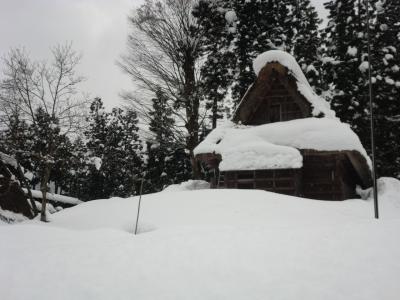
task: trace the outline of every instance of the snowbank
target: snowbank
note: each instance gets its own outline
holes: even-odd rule
[[[378,189],[379,197],[385,200],[385,205],[389,205],[396,208],[396,209],[400,210],[400,181],[394,178],[387,177],[383,177],[378,179],[377,184]],[[360,196],[364,199],[372,201],[373,199],[373,190],[374,189],[370,188],[365,190],[359,190],[358,192]]]
[[[210,184],[208,182],[201,180],[188,180],[188,181],[180,183],[181,184],[174,184],[166,187],[163,191],[164,192],[173,192],[186,191],[197,190],[206,189],[210,188]]]
[[[229,122],[213,130],[206,138],[195,150],[195,155],[206,153],[213,153],[220,154],[222,158],[220,166],[221,171],[237,170],[299,168],[302,166],[302,159],[301,155],[297,149],[309,149],[322,151],[345,150],[354,150],[360,152],[370,163],[370,160],[357,135],[352,131],[349,125],[342,123],[338,120],[326,118],[307,118],[289,121],[273,123],[256,126],[247,126],[239,125]]]
[[[30,219],[26,217],[21,214],[16,213],[6,210],[4,210],[0,208],[0,225],[10,224],[29,220]]]
[[[293,56],[286,52],[279,50],[272,50],[263,53],[256,57],[253,63],[253,68],[257,76],[263,67],[268,63],[277,62],[284,66],[288,69],[290,74],[297,80],[297,84],[298,90],[309,102],[313,108],[312,112],[313,116],[318,116],[322,113],[325,117],[334,118],[336,113],[332,110],[331,110],[328,102],[323,99],[314,92],[312,88],[309,84],[302,70]]]
[[[143,300],[230,299],[286,299],[335,300],[339,299],[366,300],[374,299],[397,300],[400,293],[398,281],[400,274],[400,234],[400,208],[392,204],[400,202],[398,194],[392,200],[386,197],[397,194],[392,188],[400,183],[392,180],[393,186],[387,185],[381,200],[382,220],[373,220],[373,204],[369,201],[357,200],[330,202],[303,199],[255,190],[205,190],[143,195],[140,222],[140,234],[136,236],[132,234],[136,217],[138,198],[100,200],[88,202],[52,215],[55,221],[45,225],[32,221],[21,225],[1,226],[0,270],[0,287],[2,299],[139,299]]]

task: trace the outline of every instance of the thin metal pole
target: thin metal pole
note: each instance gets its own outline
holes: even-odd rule
[[[372,69],[371,61],[370,24],[369,0],[366,0],[367,20],[367,28],[368,50],[368,61],[369,69],[368,67],[369,85],[369,97],[370,115],[371,137],[372,164],[373,189],[374,205],[374,214],[376,219],[380,219],[379,218],[378,193],[377,188],[376,167],[375,154],[375,135],[374,133],[375,129],[374,123],[373,100],[373,91],[372,82],[371,67]]]
[[[143,184],[144,178],[142,178],[141,181],[140,190],[140,194],[138,204],[137,216],[136,221],[135,229],[134,233],[136,236],[137,232],[139,219],[141,203],[142,193],[143,188]]]

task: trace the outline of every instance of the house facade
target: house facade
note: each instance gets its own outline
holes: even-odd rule
[[[358,137],[347,124],[341,123],[326,101],[314,93],[297,63],[291,55],[281,51],[270,51],[260,55],[254,62],[254,69],[257,74],[257,78],[239,104],[231,121],[215,129],[195,150],[196,158],[209,173],[212,187],[219,188],[259,189],[285,194],[324,200],[342,200],[357,197],[356,187],[368,188],[371,184],[370,160]]]

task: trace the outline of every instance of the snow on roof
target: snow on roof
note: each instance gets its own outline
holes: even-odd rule
[[[298,90],[306,99],[311,105],[313,109],[312,113],[315,117],[322,113],[326,117],[335,117],[335,112],[330,108],[330,104],[322,98],[315,93],[310,85],[303,72],[296,60],[293,56],[286,52],[279,50],[272,50],[263,53],[256,57],[253,63],[253,69],[258,77],[259,73],[264,66],[269,63],[277,62],[284,66],[288,69],[290,74],[297,80],[297,84]]]
[[[348,124],[342,123],[338,119],[322,118],[307,118],[283,122],[279,122],[256,126],[250,126],[238,125],[229,121],[212,131],[203,142],[198,145],[194,151],[195,155],[210,153],[220,154],[222,158],[220,165],[220,171],[239,170],[272,169],[298,168],[302,168],[302,156],[298,149],[304,149],[324,151],[330,151],[353,150],[357,151],[365,157],[370,165],[370,160],[357,135],[353,132]]]

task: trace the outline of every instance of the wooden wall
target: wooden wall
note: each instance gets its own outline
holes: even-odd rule
[[[354,171],[346,156],[345,152],[334,152],[324,151],[324,152],[309,150],[302,150],[303,158],[302,178],[303,184],[303,196],[307,198],[326,200],[342,200],[356,197],[355,190],[356,185],[352,174]]]
[[[358,177],[345,152],[335,151],[324,151],[302,150],[303,158],[303,168],[297,169],[264,170],[244,171],[235,171],[221,172],[214,182],[216,187],[221,188],[253,189],[257,189],[320,200],[341,200],[354,198],[358,197],[355,192]]]
[[[284,66],[277,63],[269,63],[260,72],[258,77],[254,83],[249,89],[243,98],[235,112],[232,120],[247,125],[258,125],[282,121],[287,121],[302,118],[311,117],[311,105],[298,90],[297,79],[292,76]]]
[[[277,79],[271,83],[271,90],[269,90],[267,94],[263,96],[263,100],[255,113],[250,118],[247,123],[249,125],[258,125],[277,122],[293,120],[301,118],[308,117],[308,115],[303,113],[299,105],[290,94],[283,84]]]
[[[295,195],[300,196],[301,190],[301,179],[300,177],[301,173],[299,169],[284,169],[280,170],[266,170],[244,171],[238,171],[222,172],[216,185],[220,188],[254,189],[265,190],[290,195]]]

